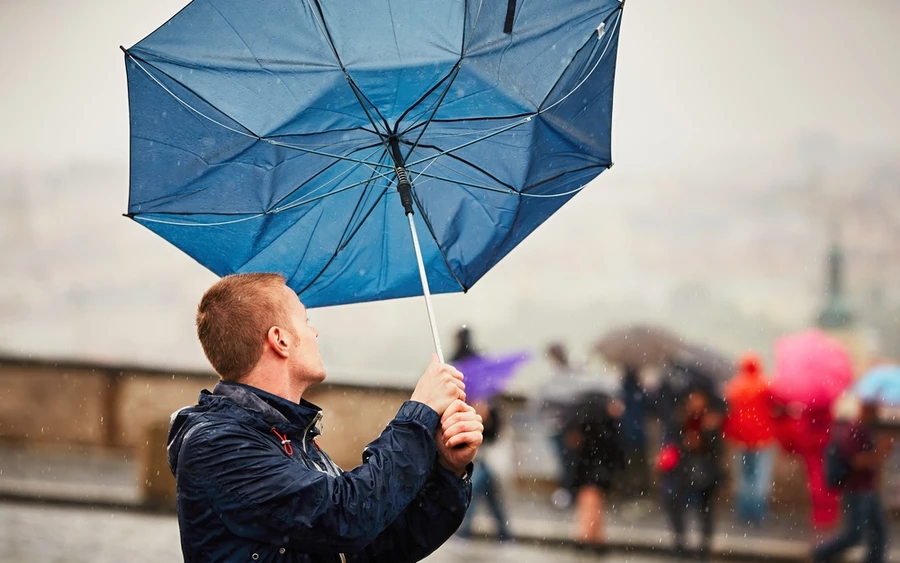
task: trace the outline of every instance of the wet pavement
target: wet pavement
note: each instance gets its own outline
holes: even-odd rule
[[[143,511],[136,461],[125,452],[83,452],[71,447],[64,450],[23,449],[0,444],[0,561],[180,561],[177,525],[172,515],[156,516]],[[487,542],[453,541],[430,560],[439,563],[450,560],[451,551],[460,559],[476,562],[481,560],[552,561],[572,562],[598,559],[575,552],[571,547],[574,527],[572,510],[556,510],[545,496],[504,488],[510,528],[520,543],[516,546],[492,546]],[[755,561],[765,557],[786,561],[804,561],[810,545],[817,540],[804,513],[773,513],[761,528],[749,528],[739,522],[726,504],[717,508],[714,550],[722,558]],[[607,505],[608,537],[617,557],[608,560],[644,562],[657,561],[658,553],[672,544],[667,522],[655,497],[641,501],[611,502]],[[492,523],[479,507],[475,522],[476,532],[491,534]],[[540,548],[523,546],[541,545],[553,549],[553,558],[542,558]],[[894,520],[890,537],[900,539],[900,525]],[[898,542],[892,542],[893,555],[899,562]],[[700,543],[696,533],[689,535],[689,543]],[[626,555],[625,548],[643,555]],[[39,498],[46,504],[33,504]]]
[[[169,563],[182,560],[177,523],[174,517],[130,513],[126,511],[27,505],[15,503],[0,503],[0,561],[31,563],[119,563],[123,561],[134,563]],[[453,538],[425,561],[429,563],[484,563],[502,561],[513,561],[519,563],[572,563],[613,561],[629,563],[654,563],[668,560],[658,557],[617,553],[602,557],[566,549],[514,544],[498,544],[486,541],[466,541]]]

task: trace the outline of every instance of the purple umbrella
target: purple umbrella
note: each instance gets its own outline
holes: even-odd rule
[[[519,367],[531,359],[530,354],[525,351],[496,357],[491,357],[476,355],[454,362],[454,366],[464,374],[465,378],[467,402],[471,402],[488,400],[494,396],[503,392]]]

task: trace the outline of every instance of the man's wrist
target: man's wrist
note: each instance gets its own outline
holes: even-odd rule
[[[441,456],[440,456],[438,460],[441,466],[445,469],[457,475],[460,479],[464,479],[467,475],[467,470],[468,464],[460,468],[454,466],[447,461]]]

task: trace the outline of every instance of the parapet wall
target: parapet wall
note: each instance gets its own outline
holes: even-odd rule
[[[34,446],[59,445],[132,449],[136,450],[146,446],[148,428],[167,422],[171,414],[179,408],[195,403],[200,391],[215,385],[217,378],[213,373],[158,370],[131,366],[111,366],[73,362],[54,362],[0,358],[0,439]],[[411,389],[388,389],[362,386],[336,385],[326,383],[309,392],[307,398],[322,407],[325,412],[321,444],[342,468],[358,465],[363,446],[376,437],[411,393]]]

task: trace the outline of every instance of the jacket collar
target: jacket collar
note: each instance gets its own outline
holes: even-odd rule
[[[298,404],[255,387],[239,383],[220,381],[212,391],[212,395],[227,398],[238,406],[254,414],[270,425],[283,431],[296,432],[312,431],[313,436],[320,434],[316,425],[322,414],[321,408],[303,399]]]

